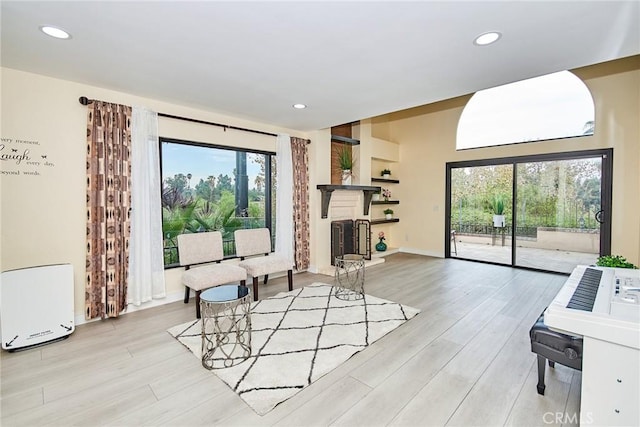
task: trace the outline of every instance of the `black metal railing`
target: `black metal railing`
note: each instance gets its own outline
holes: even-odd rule
[[[179,266],[179,258],[178,247],[174,244],[163,247],[164,253],[164,262],[165,268],[170,267],[174,267]],[[231,239],[223,239],[223,252],[225,258],[231,258],[235,257],[236,253],[235,244],[235,240]],[[167,240],[165,240],[166,245]]]
[[[498,229],[497,229],[491,224],[464,223],[466,224],[451,224],[451,229],[456,231],[457,234],[462,234],[483,235],[490,236],[496,233]],[[517,226],[515,235],[518,237],[524,237],[537,238],[537,227],[529,226]],[[504,231],[505,234],[510,235],[512,234],[512,227],[508,225],[499,230],[500,234]]]
[[[234,235],[234,231],[239,229],[260,228],[265,227],[265,218],[249,217],[239,217],[235,219],[241,220],[242,224],[238,227],[232,227],[228,228],[223,231],[223,253],[225,259],[236,257],[236,251]],[[170,268],[179,266],[179,255],[176,238],[171,239],[165,238],[163,250],[164,254],[164,264],[165,268]],[[272,232],[272,243],[274,240],[274,236]]]

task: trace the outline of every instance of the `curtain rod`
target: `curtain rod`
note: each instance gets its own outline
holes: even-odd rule
[[[196,123],[222,127],[226,130],[227,129],[231,129],[270,136],[277,137],[277,134],[262,131],[239,127],[223,124],[190,118],[178,116],[162,113],[158,113],[158,116],[168,118]],[[83,96],[79,98],[79,103],[85,106],[96,100],[89,99]]]

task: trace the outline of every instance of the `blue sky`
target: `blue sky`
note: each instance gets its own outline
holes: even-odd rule
[[[192,176],[190,183],[191,187],[195,187],[201,179],[206,180],[209,175],[214,175],[216,178],[219,174],[228,175],[233,179],[233,171],[236,162],[235,151],[229,150],[172,143],[162,143],[162,172],[164,177],[172,177],[177,174],[181,173],[186,175],[191,172]],[[251,160],[257,156],[248,152],[247,157],[247,173],[249,177],[249,188],[255,188],[254,180],[260,171],[260,166]]]

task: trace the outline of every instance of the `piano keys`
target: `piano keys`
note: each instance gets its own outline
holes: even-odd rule
[[[590,268],[586,268],[569,302],[566,307],[568,308],[587,311],[592,311],[602,276],[602,270]]]

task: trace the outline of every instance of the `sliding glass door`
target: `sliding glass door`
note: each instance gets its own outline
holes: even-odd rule
[[[499,164],[497,165],[457,167],[451,169],[451,212],[450,216],[451,256],[468,259],[510,265],[512,261],[511,228],[510,220],[512,210],[513,164]]]
[[[577,265],[594,263],[599,255],[609,253],[612,150],[592,150],[590,151],[451,163],[447,165],[447,256],[471,260],[509,265],[541,270],[568,273]]]
[[[602,207],[602,157],[523,163],[517,165],[517,187],[518,211],[516,217],[516,229],[523,231],[515,235],[517,252],[515,265],[561,272],[571,272],[576,264],[594,264],[600,254],[601,225],[598,220]]]

